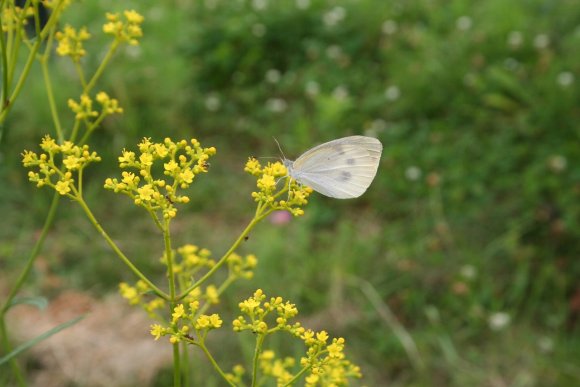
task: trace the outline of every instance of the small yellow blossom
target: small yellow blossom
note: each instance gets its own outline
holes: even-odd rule
[[[165,334],[165,330],[162,326],[158,324],[155,324],[151,326],[151,333],[155,338],[155,340],[158,340],[161,336]]]
[[[66,25],[62,31],[57,32],[55,36],[58,42],[57,53],[62,56],[69,56],[75,62],[79,62],[82,57],[86,55],[86,51],[83,47],[83,42],[89,39],[91,36],[85,27],[82,28],[78,31],[69,25]]]
[[[183,304],[180,304],[175,307],[173,312],[172,315],[172,322],[175,323],[184,316],[185,316],[185,309]]]
[[[221,327],[223,323],[221,319],[218,314],[212,314],[211,316],[205,315],[200,316],[197,320],[195,325],[195,329],[199,330],[204,329],[216,329]]]
[[[131,45],[138,45],[138,38],[142,37],[143,33],[141,27],[141,25],[145,19],[140,14],[133,10],[128,10],[123,13],[124,21],[119,14],[107,13],[106,17],[108,21],[107,23],[103,25],[103,31],[107,34],[113,35],[118,42],[125,42]]]

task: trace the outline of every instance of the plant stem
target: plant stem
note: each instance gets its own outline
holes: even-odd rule
[[[119,257],[131,270],[138,277],[142,280],[152,289],[154,293],[160,297],[165,300],[171,300],[170,296],[161,290],[146,277],[124,254],[106,232],[101,226],[92,213],[87,205],[82,198],[77,198],[78,202],[93,225],[106,241],[113,250]]]
[[[180,387],[181,385],[180,359],[179,343],[174,343],[173,346],[173,359],[174,369],[173,367],[174,375],[174,387]]]
[[[206,281],[226,262],[228,257],[236,250],[245,237],[258,222],[264,218],[267,214],[263,215],[256,215],[250,222],[243,231],[235,242],[213,267],[203,276],[177,297],[177,300],[180,300],[187,296],[190,292],[200,286]]]
[[[258,334],[256,341],[255,351],[253,361],[252,380],[251,387],[255,387],[257,382],[258,369],[259,357],[262,351],[262,348],[265,337],[266,337],[265,334]]]
[[[91,89],[93,88],[97,80],[99,79],[108,63],[111,59],[113,55],[116,51],[119,45],[119,43],[116,39],[112,44],[106,55],[100,64],[94,75],[84,89],[85,94],[89,94]]]
[[[227,377],[223,370],[221,369],[205,345],[203,341],[199,343],[196,343],[202,350],[215,369],[229,385],[235,387],[236,385],[231,382]]]
[[[42,247],[54,219],[60,198],[59,194],[55,192],[41,232],[39,237],[30,253],[25,266],[13,287],[11,289],[6,299],[4,304],[0,310],[0,323],[2,327],[0,334],[3,348],[5,353],[9,353],[11,349],[8,339],[8,334],[5,325],[5,321],[6,313],[12,305],[12,303],[17,294],[25,282]],[[20,383],[20,385],[25,385],[24,381],[15,358],[10,360],[13,371]]]

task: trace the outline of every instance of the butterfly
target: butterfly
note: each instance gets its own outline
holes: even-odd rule
[[[293,161],[284,158],[283,162],[290,177],[300,183],[309,187],[326,196],[340,199],[357,198],[365,192],[372,182],[376,174],[383,148],[381,142],[375,138],[364,136],[349,136],[321,144],[310,149]]]

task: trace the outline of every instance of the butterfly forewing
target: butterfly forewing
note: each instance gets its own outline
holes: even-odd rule
[[[371,183],[376,174],[382,150],[382,145],[377,139],[361,136],[351,136],[322,144],[309,150],[299,157],[292,165],[291,176],[299,182],[306,185],[327,196],[338,198],[354,198],[363,194]]]

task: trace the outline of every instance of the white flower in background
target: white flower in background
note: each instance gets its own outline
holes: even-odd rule
[[[268,82],[273,83],[277,83],[279,82],[281,78],[281,74],[279,70],[275,69],[271,69],[267,71],[265,77]]]
[[[416,181],[421,177],[422,173],[421,169],[419,167],[415,166],[409,166],[405,171],[405,176],[408,180],[412,181]]]
[[[385,91],[385,98],[390,101],[394,101],[398,99],[399,99],[401,93],[399,87],[397,86],[389,86]]]
[[[257,37],[262,37],[264,36],[266,32],[266,28],[263,24],[259,23],[257,23],[252,26],[252,34]]]
[[[205,105],[206,109],[212,112],[218,111],[221,105],[221,102],[218,96],[214,95],[209,95],[205,100]]]
[[[477,272],[476,268],[472,265],[465,265],[460,269],[460,273],[463,278],[467,280],[472,280],[477,277]]]
[[[326,50],[326,54],[329,59],[336,60],[340,58],[342,56],[343,52],[342,48],[338,45],[329,45]]]
[[[323,14],[323,22],[327,27],[331,27],[336,25],[343,20],[346,16],[346,11],[343,7],[337,6]]]
[[[310,6],[310,0],[296,0],[296,7],[303,10],[308,9]]]
[[[504,65],[506,69],[513,71],[517,70],[520,66],[520,64],[516,59],[512,58],[506,58],[504,61]]]
[[[266,105],[269,110],[275,113],[281,113],[287,110],[287,103],[284,99],[278,98],[272,98],[267,100]]]
[[[256,10],[263,10],[267,7],[268,3],[268,1],[266,0],[252,0],[252,7]]]
[[[488,324],[491,330],[495,331],[499,331],[503,329],[508,326],[511,321],[511,317],[508,313],[504,312],[497,312],[492,314],[491,314],[488,319]]]
[[[215,10],[218,4],[218,0],[205,0],[204,3],[205,7],[209,10]]]
[[[372,121],[370,129],[376,132],[380,132],[385,130],[387,126],[387,122],[383,119],[376,119]]]
[[[470,29],[472,26],[472,19],[468,16],[460,16],[456,21],[456,28],[461,31],[465,31]]]
[[[126,54],[130,57],[135,58],[139,58],[142,54],[142,49],[140,45],[127,45],[124,50]]]
[[[382,32],[387,35],[391,35],[398,31],[398,25],[396,21],[391,19],[388,20],[384,21],[381,27]]]
[[[549,157],[548,161],[548,165],[549,167],[552,171],[557,173],[561,172],[565,170],[567,166],[567,160],[564,156],[560,155],[553,155]]]
[[[554,346],[554,342],[552,338],[545,336],[538,339],[537,345],[541,352],[548,353],[553,351]]]
[[[550,40],[548,35],[544,34],[538,34],[534,39],[534,46],[538,49],[544,49],[548,47],[550,43]]]
[[[319,84],[315,81],[308,81],[305,86],[305,92],[308,96],[313,97],[319,94],[320,90],[320,88]]]
[[[332,95],[336,100],[343,101],[349,98],[349,92],[346,86],[340,85],[333,90]]]
[[[522,32],[518,31],[513,31],[509,33],[507,40],[508,45],[512,47],[512,48],[516,48],[520,47],[523,43],[524,38]]]
[[[557,77],[557,82],[559,85],[563,87],[567,87],[573,84],[575,80],[574,74],[570,72],[566,71],[559,73]]]

